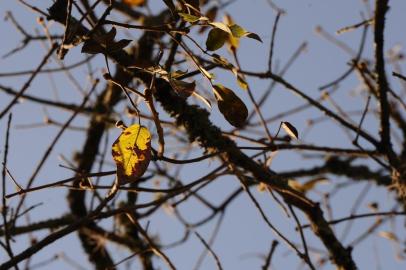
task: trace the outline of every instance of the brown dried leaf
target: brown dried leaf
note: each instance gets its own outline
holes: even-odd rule
[[[176,92],[178,95],[184,98],[186,98],[190,96],[195,90],[196,85],[195,81],[191,82],[187,82],[175,79],[170,79],[169,82],[172,87]]]
[[[82,47],[81,53],[96,54],[101,53],[105,51],[104,47],[100,45],[100,44],[93,40],[89,39],[90,40],[85,41]]]
[[[248,109],[240,98],[230,89],[218,84],[215,85],[213,85],[213,90],[217,100],[219,110],[230,124],[236,127],[242,127],[245,123],[248,116]]]
[[[123,49],[130,44],[132,40],[124,39],[119,40],[119,41],[108,45],[107,50],[110,52],[115,52]]]

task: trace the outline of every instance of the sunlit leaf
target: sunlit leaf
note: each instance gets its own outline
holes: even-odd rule
[[[302,184],[298,181],[293,179],[289,179],[288,181],[288,185],[292,188],[295,189],[295,190],[303,193],[303,191]]]
[[[170,73],[170,77],[175,79],[186,74],[187,74],[187,70],[185,71],[179,70],[175,70],[177,71],[174,71]]]
[[[261,38],[255,33],[250,32],[246,30],[242,27],[236,24],[232,24],[234,25],[229,26],[233,36],[237,38],[247,37],[248,38],[254,39],[260,42],[262,42]]]
[[[245,123],[248,116],[248,110],[243,102],[232,90],[225,87],[219,84],[213,85],[213,90],[218,103],[218,107],[220,111],[228,122],[232,125],[236,127],[242,127]]]
[[[297,140],[298,138],[298,132],[296,128],[291,124],[288,122],[282,122],[282,127],[289,136]]]
[[[233,34],[232,33],[230,29],[226,24],[219,22],[210,22],[209,24],[215,27],[216,28],[220,29],[229,34]]]
[[[142,6],[146,4],[146,0],[123,0],[124,3],[131,6]]]
[[[245,29],[240,26],[236,24],[234,24],[230,26],[229,27],[231,31],[233,36],[237,38],[240,38],[244,36],[247,32]]]
[[[325,178],[315,178],[317,179],[312,179],[304,183],[303,184],[298,181],[293,179],[289,179],[288,181],[288,185],[294,189],[302,193],[306,193],[311,190],[312,190],[319,184],[324,184],[329,182],[329,180]]]
[[[236,75],[238,85],[243,89],[246,90],[248,89],[248,84],[244,78],[239,74],[237,74],[237,77]]]
[[[303,188],[305,191],[305,192],[313,189],[316,185],[320,184],[324,184],[329,183],[329,180],[323,177],[319,178],[312,179],[308,181],[303,184]]]
[[[199,94],[195,91],[191,94],[194,96],[199,99],[211,110],[212,108],[211,102],[207,99],[201,95]]]
[[[206,46],[207,50],[212,51],[214,51],[220,49],[224,44],[228,38],[229,34],[226,32],[218,28],[215,28],[211,29],[208,35],[206,42]]]
[[[151,157],[151,135],[149,131],[146,127],[135,124],[123,130],[112,146],[112,155],[117,167],[117,177],[120,185],[136,181],[144,174],[149,164]]]
[[[194,23],[198,21],[199,21],[200,17],[186,13],[179,12],[178,14],[183,20],[187,22]]]
[[[387,239],[395,242],[399,242],[399,239],[398,238],[394,233],[386,231],[381,231],[379,232],[379,236],[380,236]]]
[[[160,66],[159,66],[153,65],[155,66],[149,66],[144,68],[144,70],[153,74],[156,74],[161,76],[165,78],[168,77],[168,72]],[[134,68],[139,68],[139,66],[134,66]],[[132,66],[130,66],[126,68],[132,68]]]
[[[207,71],[207,70],[202,67],[200,67],[200,71],[209,79],[213,79],[213,75]]]
[[[239,38],[234,37],[232,34],[230,34],[228,40],[227,39],[228,49],[232,52],[237,50],[239,46]],[[224,19],[225,23],[230,26],[235,25],[235,23],[233,19],[230,14],[225,14]],[[231,29],[230,30],[231,32]]]

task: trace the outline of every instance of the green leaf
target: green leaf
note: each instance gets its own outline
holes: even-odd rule
[[[247,32],[245,36],[249,38],[254,39],[262,43],[263,42],[261,38],[256,33],[248,32]]]
[[[234,25],[229,26],[233,36],[237,38],[245,37],[249,38],[254,39],[262,43],[262,41],[260,37],[255,33],[249,32],[240,26],[236,24],[232,24]]]
[[[200,20],[200,17],[186,13],[179,12],[178,14],[183,20],[187,22],[194,23]]]
[[[213,85],[213,90],[218,103],[218,107],[220,111],[228,122],[232,125],[236,127],[242,127],[245,123],[248,116],[248,109],[240,98],[230,89],[225,87],[220,84],[215,84],[217,85]]]
[[[207,38],[206,43],[207,50],[212,51],[214,51],[220,49],[225,43],[228,38],[229,34],[226,32],[218,28],[213,28],[215,29],[211,29],[209,33]]]
[[[244,36],[247,32],[245,29],[240,26],[236,24],[234,24],[230,26],[229,27],[231,31],[233,36],[237,38],[240,38]]]

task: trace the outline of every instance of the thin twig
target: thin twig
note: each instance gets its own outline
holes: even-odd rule
[[[361,130],[362,125],[368,110],[371,98],[371,95],[368,95],[366,104],[363,112],[358,126],[358,130],[357,131],[356,136],[353,142],[356,145],[358,145],[359,132],[358,131]]]
[[[272,36],[270,46],[270,50],[268,64],[268,70],[271,74],[272,72],[272,60],[274,48],[274,39],[275,41],[276,32],[279,20],[282,13],[279,11],[278,11],[275,19],[272,31]]]
[[[406,76],[405,76],[401,74],[396,72],[392,72],[392,75],[401,79],[405,81],[406,81]]]
[[[104,200],[95,210],[84,217],[69,225],[55,232],[50,234],[30,247],[26,249],[19,254],[15,256],[10,260],[7,261],[0,265],[0,270],[5,270],[11,267],[16,265],[20,262],[30,257],[45,247],[52,243],[73,232],[80,228],[82,226],[91,222],[103,209],[108,203],[112,199],[113,199],[118,190],[118,182],[116,182],[111,189]]]
[[[21,189],[17,192],[12,193],[5,196],[6,199],[9,199],[13,197],[18,195],[22,195],[27,193],[44,189],[48,188],[61,186],[65,184],[73,181],[78,179],[79,178],[98,177],[112,175],[116,174],[116,170],[112,171],[110,171],[94,173],[88,174],[80,175],[80,177],[77,176],[57,181],[52,183],[41,185],[39,186],[26,189]]]
[[[342,28],[336,31],[337,34],[340,34],[348,32],[356,29],[362,26],[367,25],[373,24],[374,20],[375,19],[369,19],[365,20],[361,21],[363,22],[358,23],[345,27]]]
[[[285,236],[271,223],[264,212],[259,203],[252,194],[249,188],[245,182],[244,176],[242,174],[239,170],[232,165],[231,164],[228,166],[232,167],[233,172],[237,175],[236,176],[239,180],[244,190],[247,194],[257,210],[258,210],[261,216],[270,229],[288,245],[291,249],[295,251],[299,258],[303,259],[304,258],[304,254]]]
[[[262,265],[262,270],[268,270],[271,265],[271,261],[276,248],[279,243],[277,240],[273,240],[271,246],[270,250],[265,260],[265,262],[263,266]]]
[[[9,229],[9,223],[7,219],[8,212],[9,210],[5,196],[6,192],[6,173],[7,161],[9,149],[9,144],[10,128],[12,119],[12,115],[10,112],[8,119],[6,132],[4,148],[2,175],[2,205],[1,209],[3,220],[4,233],[5,239],[5,249],[11,260],[14,256],[10,242],[11,236]],[[15,266],[16,270],[18,270],[18,266]]]
[[[365,25],[362,35],[361,40],[357,54],[354,60],[353,61],[354,64],[351,65],[349,69],[336,79],[331,82],[319,87],[319,90],[323,90],[331,87],[336,85],[342,81],[350,75],[361,58],[365,43],[367,34],[368,26],[369,25]]]
[[[328,224],[333,225],[343,222],[357,219],[364,218],[382,216],[406,216],[406,212],[402,211],[389,211],[385,212],[379,212],[360,214],[356,215],[352,215],[338,219],[328,221]],[[305,224],[307,225],[303,225],[302,228],[308,228],[312,225],[309,224]]]
[[[149,88],[145,89],[144,94],[145,100],[152,114],[153,120],[157,131],[158,137],[159,148],[157,153],[158,157],[162,157],[164,154],[165,144],[163,128],[162,128],[159,117],[159,113],[156,110],[153,100],[153,91],[155,91],[155,81],[156,75],[154,74],[151,79],[150,83]],[[163,53],[161,49],[160,51],[155,64],[159,66],[159,62],[162,57]]]
[[[225,215],[225,211],[221,211],[220,215],[217,222],[216,223],[213,230],[212,235],[211,235],[209,240],[208,245],[212,245],[214,241],[217,236],[220,229],[220,225],[222,224],[223,219]],[[193,270],[198,270],[203,262],[204,259],[207,253],[207,248],[200,256],[196,263],[195,268],[194,266]]]
[[[95,80],[92,87],[88,93],[83,99],[82,103],[81,104],[74,112],[71,116],[66,122],[52,141],[42,157],[34,172],[29,179],[25,189],[29,189],[31,186],[36,177],[55,146],[57,142],[67,128],[79,113],[81,110],[86,104],[90,96],[96,88],[97,84],[98,84],[99,80]],[[15,216],[17,216],[26,197],[23,193],[20,201],[17,207],[16,206]]]
[[[216,254],[211,248],[209,245],[198,232],[194,232],[195,234],[199,239],[208,251],[213,257],[215,259],[216,265],[218,270],[222,270],[223,269],[219,258]]]
[[[250,99],[254,106],[255,111],[258,115],[262,124],[263,127],[271,144],[275,143],[274,142],[273,136],[272,136],[266,123],[260,108],[257,103],[252,93],[252,91],[249,85],[247,83],[247,89],[248,95]],[[233,50],[233,53],[234,59],[238,68],[241,69],[241,67],[237,54],[236,50]],[[243,79],[246,80],[245,76],[246,75],[242,74]]]
[[[316,269],[313,264],[310,258],[309,253],[309,252],[305,236],[299,220],[292,206],[290,205],[288,205],[289,208],[293,216],[295,221],[298,226],[298,228],[300,235],[302,243],[304,250],[304,259],[311,269],[315,270]]]
[[[73,34],[71,34],[72,29],[71,28],[71,14],[72,10],[73,0],[67,0],[67,13],[65,25],[65,30],[62,42],[59,49],[58,54],[59,59],[63,60],[65,56],[68,51],[68,46],[64,46],[66,45],[70,45],[67,43],[70,42],[70,37],[75,35]]]
[[[38,74],[38,73],[42,68],[48,61],[54,51],[57,49],[58,45],[55,43],[44,57],[41,62],[21,89],[14,97],[10,103],[0,112],[0,119],[16,104],[18,100],[24,93],[29,87],[31,83]]]
[[[176,270],[176,268],[169,258],[168,257],[152,240],[148,235],[147,233],[142,227],[133,213],[127,213],[127,216],[131,221],[137,228],[140,233],[145,239],[153,252],[158,256],[162,258],[167,265],[171,270]]]

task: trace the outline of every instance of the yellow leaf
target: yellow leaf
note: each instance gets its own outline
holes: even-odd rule
[[[228,42],[227,40],[229,50],[232,52],[238,49],[239,45],[239,38],[234,37],[232,34],[230,36],[229,34]],[[224,18],[224,20],[225,24],[229,25],[233,25],[235,24],[233,19],[232,18],[229,14],[226,14]]]
[[[117,167],[117,177],[120,185],[136,181],[144,174],[149,164],[151,157],[151,135],[149,131],[146,127],[135,124],[123,130],[112,146],[112,155]]]

